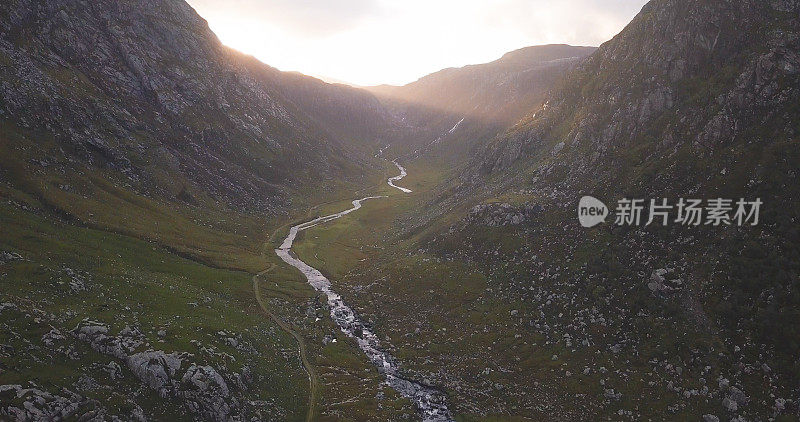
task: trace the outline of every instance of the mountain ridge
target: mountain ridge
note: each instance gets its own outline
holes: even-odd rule
[[[593,47],[577,47],[566,45],[545,45],[523,48],[507,54],[492,62],[442,70],[423,77],[416,81],[400,87],[368,87],[396,117],[411,129],[411,136],[406,136],[398,153],[417,157],[423,154],[449,156],[451,162],[467,158],[474,148],[511,126],[537,105],[562,76],[564,71],[574,65],[594,51]]]

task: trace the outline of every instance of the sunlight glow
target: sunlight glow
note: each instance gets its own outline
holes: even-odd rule
[[[204,18],[222,42],[279,69],[297,71],[332,81],[341,81],[360,85],[403,84],[443,68],[492,61],[506,52],[526,46],[554,43],[581,45],[599,45],[620,31],[641,8],[645,0],[370,0],[188,0]]]

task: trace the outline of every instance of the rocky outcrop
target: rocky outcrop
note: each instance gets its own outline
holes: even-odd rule
[[[241,401],[233,394],[224,376],[212,366],[192,363],[194,356],[188,353],[173,352],[169,353],[158,350],[135,351],[145,345],[142,334],[138,330],[126,327],[116,335],[110,335],[108,325],[93,321],[85,321],[72,331],[76,337],[88,343],[98,352],[112,356],[123,361],[136,378],[163,398],[180,400],[188,411],[206,420],[223,421],[232,420],[241,408]],[[247,389],[245,380],[249,379],[249,369],[243,371],[243,375],[236,374],[226,375],[239,389]],[[111,367],[112,372],[119,369]]]
[[[24,388],[19,385],[0,385],[0,419],[22,422],[38,422],[60,420],[103,420],[106,415],[106,410],[97,402],[83,397],[76,393],[64,389],[63,395],[55,394],[35,388]]]
[[[192,363],[181,378],[181,387],[177,393],[186,403],[187,407],[194,413],[200,414],[208,419],[220,421],[230,419],[233,410],[239,406],[238,402],[232,398],[228,386],[222,376],[210,365],[201,366]]]
[[[147,351],[128,356],[124,358],[129,368],[142,382],[152,389],[157,391],[159,395],[165,398],[169,396],[173,388],[173,382],[176,378],[176,374],[186,357],[180,354],[174,353],[168,354],[161,351]]]
[[[132,329],[126,326],[117,336],[113,336],[109,335],[109,327],[105,324],[89,320],[83,322],[73,330],[73,334],[79,339],[89,343],[92,348],[101,353],[113,356],[119,359],[126,359],[129,354],[144,344],[143,336],[138,329]]]
[[[679,291],[683,289],[683,281],[674,275],[674,269],[671,268],[667,269],[661,268],[653,271],[647,286],[655,294],[670,294]]]

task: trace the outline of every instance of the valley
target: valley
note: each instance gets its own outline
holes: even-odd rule
[[[355,341],[380,373],[386,377],[386,383],[407,399],[411,400],[421,414],[423,420],[432,422],[453,420],[445,402],[445,397],[437,390],[405,378],[401,375],[394,358],[385,352],[377,335],[369,329],[345,303],[342,297],[333,291],[331,283],[321,272],[293,256],[291,249],[294,240],[299,232],[333,221],[360,209],[364,201],[386,198],[382,196],[372,196],[352,201],[353,207],[337,213],[317,218],[291,227],[289,234],[276,251],[277,255],[286,263],[296,268],[305,275],[312,287],[326,295],[331,317],[342,332]],[[404,168],[394,160],[393,162],[402,173],[388,179],[388,184],[405,194],[412,193],[409,189],[397,186],[393,182],[402,180],[407,174]]]
[[[596,48],[553,44],[519,48],[487,63],[444,69],[402,86],[351,87],[277,69],[222,44],[203,18],[182,0],[12,0],[0,6],[0,420],[455,421],[617,420],[790,421],[800,418],[800,231],[800,182],[800,1],[737,1],[651,0],[616,36]],[[763,206],[758,224],[614,224],[620,204],[631,197],[676,202],[678,198],[758,200]],[[579,198],[589,195],[605,203],[611,212],[605,223],[583,228],[575,216]]]

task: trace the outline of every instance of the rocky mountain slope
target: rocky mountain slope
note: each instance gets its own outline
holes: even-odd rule
[[[594,163],[600,163],[612,155],[620,156],[620,151],[646,145],[655,158],[673,153],[686,144],[701,152],[714,152],[732,144],[747,142],[772,142],[794,137],[794,76],[797,72],[794,3],[787,1],[765,3],[741,2],[693,3],[684,6],[678,2],[650,2],[623,32],[606,44],[563,83],[564,88],[549,98],[544,107],[489,148],[484,172],[506,167],[520,158],[533,155],[542,142],[557,140],[566,142],[563,154],[587,144],[593,151],[582,170],[584,178]]]
[[[393,114],[412,130],[403,143],[397,144],[415,156],[428,155],[437,152],[451,162],[460,162],[472,148],[492,138],[517,122],[534,108],[539,106],[546,95],[562,77],[565,71],[581,61],[594,51],[595,47],[577,47],[565,45],[545,45],[529,47],[510,52],[499,59],[489,63],[446,69],[426,76],[404,86],[381,86],[366,88],[378,96],[389,108]]]
[[[182,240],[170,220],[180,219],[198,226],[197,215],[234,212],[259,220],[274,219],[331,194],[373,184],[386,165],[373,157],[379,145],[390,142],[398,128],[375,98],[367,92],[277,70],[222,45],[203,20],[183,1],[126,2],[26,1],[5,2],[0,9],[0,115],[3,140],[0,173],[17,202],[36,201],[35,207],[88,224],[155,240],[181,252],[213,261],[208,245],[194,235],[214,223],[203,222]],[[157,216],[164,224],[147,227],[140,215]],[[223,231],[244,230],[227,226]]]
[[[399,220],[404,247],[382,263],[348,277],[363,313],[381,304],[381,312],[369,314],[418,374],[449,390],[456,412],[480,417],[524,417],[573,420],[641,420],[645,419],[706,420],[793,420],[798,417],[798,330],[790,321],[798,320],[800,278],[797,194],[800,75],[800,5],[795,1],[734,1],[652,0],[626,28],[566,76],[560,88],[510,130],[481,147],[459,175],[447,181]],[[727,198],[735,200],[763,201],[759,224],[687,226],[674,221],[647,225],[650,199],[676,205],[680,198]],[[590,229],[581,227],[575,215],[581,196],[594,195],[612,208],[606,223]],[[617,200],[642,198],[645,205],[639,225],[615,225]]]
[[[75,166],[59,159],[65,155],[78,163],[109,169],[151,196],[208,199],[273,214],[277,205],[301,187],[306,188],[321,179],[359,180],[365,156],[361,142],[373,143],[378,131],[345,134],[347,125],[328,132],[330,110],[319,111],[340,99],[350,108],[336,108],[351,120],[375,121],[378,108],[373,98],[371,105],[367,93],[275,71],[222,45],[204,22],[186,3],[169,1],[129,2],[15,1],[5,3],[0,11],[2,18],[2,116],[6,129],[35,139],[48,168]],[[328,102],[327,106],[314,104],[312,100]]]
[[[297,73],[281,72],[257,62],[255,70],[265,83],[275,87],[283,97],[290,100],[309,115],[313,120],[336,140],[366,154],[372,154],[390,144],[401,143],[408,137],[409,127],[399,120],[380,102],[378,98],[366,90],[353,88],[347,85],[326,83],[318,79]]]
[[[268,234],[289,219],[303,214],[309,204],[329,200],[383,180],[385,162],[373,158],[385,124],[379,104],[369,93],[275,70],[222,45],[195,11],[182,1],[42,1],[16,0],[0,4],[0,253],[0,420],[92,419],[159,420],[304,419],[308,410],[309,384],[295,338],[257,305],[253,275],[273,266],[261,253]],[[260,290],[273,315],[300,315],[314,291],[290,272],[281,276],[281,287],[267,283]],[[333,377],[340,386],[367,382],[361,367],[356,381]],[[335,112],[347,124],[328,124]],[[342,347],[340,356],[361,356]]]

